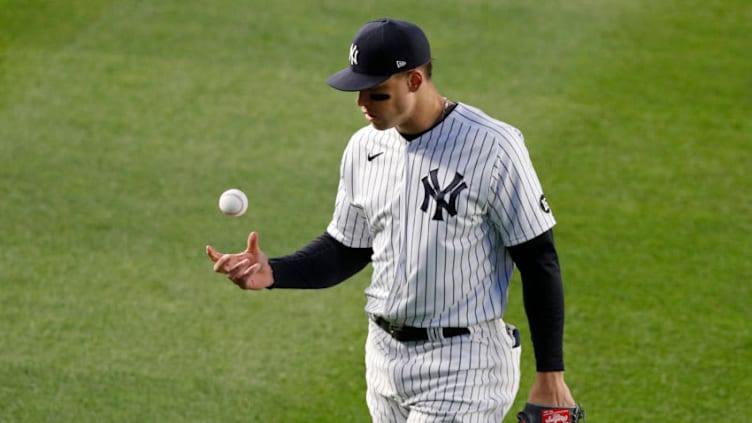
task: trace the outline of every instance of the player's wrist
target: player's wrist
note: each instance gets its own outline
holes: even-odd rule
[[[537,372],[536,377],[528,397],[528,402],[540,405],[551,406],[574,407],[575,403],[574,399],[564,379],[564,371],[555,371],[553,372]]]
[[[543,389],[547,391],[553,391],[561,389],[562,387],[566,387],[565,379],[564,375],[564,371],[537,371],[535,378],[534,385]]]

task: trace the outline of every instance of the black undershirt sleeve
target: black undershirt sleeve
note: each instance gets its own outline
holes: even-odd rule
[[[340,283],[362,270],[371,260],[372,248],[355,248],[347,247],[325,232],[298,251],[290,255],[269,259],[274,278],[274,284],[269,288],[286,288],[313,289],[326,288]]]
[[[564,308],[564,296],[558,256],[554,244],[553,231],[550,230],[529,241],[507,248],[521,275],[523,291],[523,301],[529,324],[536,362],[537,372],[564,371],[563,346]]]

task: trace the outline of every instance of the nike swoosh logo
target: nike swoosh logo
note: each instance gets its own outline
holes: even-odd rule
[[[374,155],[368,154],[367,159],[369,162],[373,160],[383,154],[385,153],[383,152],[378,152],[380,153],[372,154]]]

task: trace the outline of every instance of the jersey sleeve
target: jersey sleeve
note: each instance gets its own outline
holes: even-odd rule
[[[345,150],[340,167],[340,178],[333,216],[327,228],[327,232],[338,241],[348,247],[355,248],[370,248],[372,244],[372,239],[368,223],[362,208],[355,205],[353,200],[357,182],[357,163],[354,163],[352,151],[355,146],[355,137]]]
[[[530,240],[552,228],[556,222],[544,196],[542,187],[531,160],[521,132],[515,128],[509,127],[504,138],[507,142],[503,143],[495,162],[491,182],[490,204],[489,211],[491,219],[499,229],[505,246],[513,246]]]

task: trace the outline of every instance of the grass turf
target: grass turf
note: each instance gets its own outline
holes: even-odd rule
[[[223,250],[241,250],[248,230],[260,230],[262,247],[271,255],[286,253],[322,232],[331,213],[341,151],[349,135],[363,123],[351,95],[331,91],[322,81],[346,63],[347,45],[355,30],[367,19],[388,15],[419,22],[432,40],[438,87],[450,98],[472,104],[522,129],[559,223],[556,232],[567,291],[567,380],[595,423],[639,420],[694,421],[728,413],[749,415],[751,346],[748,244],[752,223],[747,173],[752,159],[748,133],[752,132],[752,61],[747,52],[752,29],[752,8],[746,1],[571,1],[530,5],[506,1],[426,2],[367,1],[349,4],[331,1],[214,2],[0,1],[0,386],[0,421],[321,421],[367,421],[362,364],[365,319],[361,311],[368,270],[342,285],[325,291],[242,293],[213,273],[202,247],[208,242]],[[249,215],[228,220],[216,210],[216,196],[233,185],[250,195]],[[523,403],[534,369],[529,341],[525,340],[522,384],[515,410]],[[517,279],[507,317],[525,329]]]

